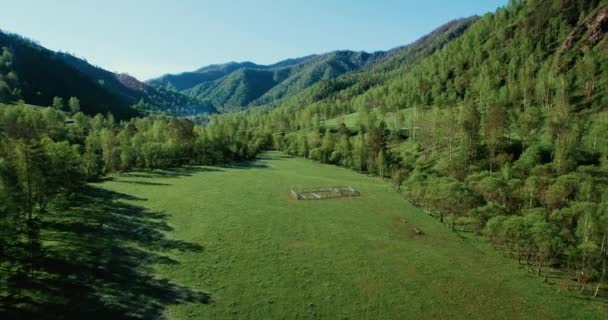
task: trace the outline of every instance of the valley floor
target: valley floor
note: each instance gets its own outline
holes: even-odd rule
[[[477,238],[460,236],[405,201],[386,182],[337,167],[322,165],[303,159],[289,158],[282,154],[272,152],[261,155],[260,160],[229,167],[207,167],[176,171],[159,171],[118,175],[96,186],[124,195],[120,201],[166,215],[167,237],[178,245],[163,253],[167,258],[154,265],[155,276],[196,292],[206,292],[209,296],[208,302],[182,302],[178,299],[167,302],[166,316],[171,319],[505,319],[608,319],[608,308],[600,302],[589,302],[572,293],[543,284],[541,279],[519,267],[517,263],[496,253]],[[352,186],[361,192],[361,197],[318,201],[297,201],[289,197],[290,188],[322,187],[336,185]],[[413,228],[423,230],[423,235],[417,235]]]

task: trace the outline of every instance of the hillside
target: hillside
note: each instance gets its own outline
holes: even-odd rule
[[[196,71],[184,73],[177,75],[167,75],[147,82],[158,88],[165,88],[179,91],[189,96],[210,101],[219,109],[225,111],[237,111],[250,106],[268,103],[296,93],[323,79],[331,79],[348,72],[358,70],[382,57],[385,53],[371,54],[348,51],[340,51],[318,56],[316,55],[282,61],[271,65],[258,65],[250,62],[238,63],[233,62],[221,65],[214,65],[202,68]]]
[[[179,91],[189,96],[211,101],[218,109],[225,111],[237,111],[260,105],[276,104],[322,82],[329,81],[349,73],[373,68],[381,72],[393,69],[429,54],[460,35],[475,21],[477,17],[452,21],[439,28],[412,44],[387,51],[371,53],[348,51],[338,51],[282,61],[271,65],[258,65],[250,62],[238,63],[233,62],[221,65],[212,65],[193,72],[188,72],[176,75],[166,75],[160,78],[151,80],[148,83],[156,87]]]
[[[341,51],[315,57],[293,65],[286,66],[278,63],[279,67],[272,66],[261,69],[252,69],[248,68],[240,69],[223,78],[211,83],[203,83],[183,92],[196,97],[204,97],[210,99],[219,106],[226,110],[238,110],[247,107],[268,103],[294,94],[320,81],[334,78],[342,74],[359,69],[381,57],[383,54],[371,54],[347,51]],[[238,90],[230,90],[234,87]]]
[[[161,88],[157,88],[140,81],[133,77],[127,74],[117,74],[92,65],[85,60],[77,58],[71,55],[63,53],[57,53],[58,57],[67,64],[81,72],[97,83],[106,90],[119,97],[131,106],[135,105],[136,108],[145,111],[157,111],[166,112],[178,115],[190,115],[202,113],[216,113],[215,108],[208,102],[189,97],[174,91]]]
[[[0,100],[7,102],[21,99],[28,103],[43,106],[51,105],[54,97],[58,96],[66,100],[73,96],[80,99],[81,109],[84,113],[93,114],[100,113],[105,114],[109,112],[120,118],[132,117],[138,114],[136,110],[129,108],[129,102],[104,88],[84,74],[64,62],[61,56],[31,41],[21,37],[0,32],[0,48],[2,48],[2,64],[0,68],[1,79],[0,84],[0,90],[5,93],[0,95]]]
[[[186,72],[178,74],[168,74],[156,79],[149,80],[148,83],[154,86],[176,91],[180,91],[192,88],[197,85],[214,81],[224,77],[237,70],[246,68],[251,69],[262,69],[260,70],[286,67],[306,61],[316,56],[309,56],[305,57],[285,60],[268,66],[260,65],[250,62],[231,62],[223,64],[206,66],[192,72]]]
[[[516,1],[511,5],[479,20],[459,21],[465,25],[450,23],[438,29],[445,32],[436,32],[403,49],[411,52],[407,55],[395,55],[359,72],[348,74],[327,82],[320,83],[282,102],[277,113],[288,113],[292,119],[296,118],[295,109],[304,109],[302,113],[317,113],[322,119],[331,118],[365,109],[385,113],[406,108],[438,106],[451,106],[469,103],[476,104],[482,114],[492,104],[499,104],[511,110],[532,105],[548,108],[555,105],[557,94],[569,95],[568,103],[574,111],[590,108],[601,109],[608,95],[605,91],[606,41],[607,8],[598,0],[578,1],[557,0],[549,7],[541,1]],[[546,28],[553,32],[540,32]]]
[[[317,85],[283,102],[278,108],[257,110],[247,114],[252,125],[274,133],[274,147],[291,154],[391,179],[396,189],[453,231],[474,232],[484,236],[501,252],[516,259],[522,266],[550,283],[596,297],[605,294],[603,287],[608,271],[608,115],[608,1],[555,0],[551,1],[511,1],[509,5],[479,19],[460,36],[430,54],[396,68],[373,68]]]
[[[111,113],[120,118],[126,118],[141,114],[141,111],[160,111],[178,114],[212,113],[216,112],[211,104],[169,90],[157,89],[127,75],[114,73],[92,65],[86,61],[65,53],[51,51],[30,40],[14,35],[0,32],[0,46],[2,50],[2,65],[0,69],[0,102],[7,102],[21,100],[34,105],[48,106],[52,104],[54,97],[59,97],[66,101],[71,97],[76,97],[80,100],[81,110],[90,115]],[[131,108],[137,104],[138,110]]]

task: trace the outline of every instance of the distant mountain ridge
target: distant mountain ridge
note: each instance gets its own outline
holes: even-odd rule
[[[157,88],[177,91],[193,98],[209,101],[221,112],[238,111],[252,107],[276,103],[297,94],[321,81],[335,79],[346,74],[371,68],[382,65],[386,68],[396,67],[420,52],[432,53],[436,48],[432,46],[439,43],[439,47],[463,33],[479,17],[472,17],[465,19],[458,19],[444,25],[411,44],[384,51],[369,53],[344,50],[289,59],[268,65],[261,65],[250,62],[233,62],[206,66],[191,72],[176,74],[168,74],[156,79],[149,80],[147,83]],[[441,36],[446,38],[440,41],[433,41]]]
[[[0,47],[8,60],[0,69],[0,102],[23,100],[34,105],[51,105],[54,97],[61,97],[66,101],[71,97],[80,98],[82,111],[89,114],[111,113],[120,118],[128,118],[148,112],[164,112],[175,115],[194,115],[202,113],[231,112],[259,106],[275,106],[307,90],[317,87],[319,98],[328,90],[353,86],[355,90],[375,85],[384,77],[410,62],[433,52],[460,35],[479,18],[474,17],[452,21],[411,44],[390,50],[370,53],[344,50],[283,60],[273,64],[261,65],[250,62],[233,62],[206,66],[191,72],[163,76],[144,83],[127,74],[117,74],[91,64],[85,60],[66,53],[52,51],[20,36],[0,32]],[[356,81],[357,74],[362,71],[379,76],[374,81]]]
[[[213,81],[226,76],[231,73],[237,70],[246,68],[266,70],[276,68],[286,67],[303,62],[316,57],[316,54],[304,57],[284,60],[271,65],[260,65],[249,61],[241,62],[230,62],[222,64],[214,64],[202,67],[194,71],[175,74],[167,74],[155,79],[148,80],[147,83],[155,86],[177,91],[187,90],[192,88],[199,84],[206,82]]]
[[[237,111],[252,106],[264,104],[290,96],[322,80],[332,79],[345,73],[358,70],[385,57],[386,52],[371,53],[348,51],[337,51],[320,55],[310,55],[304,57],[284,60],[270,65],[260,65],[250,62],[231,62],[224,64],[206,66],[195,71],[172,75],[167,75],[147,82],[155,87],[178,91],[191,97],[210,101],[221,111]]]

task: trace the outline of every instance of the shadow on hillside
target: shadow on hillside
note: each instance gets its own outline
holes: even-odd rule
[[[19,294],[0,299],[0,319],[7,319],[154,319],[163,318],[163,313],[168,306],[185,303],[210,303],[211,299],[209,295],[154,276],[153,269],[156,264],[175,265],[179,263],[166,255],[170,251],[202,252],[203,248],[196,244],[167,238],[164,233],[172,229],[166,222],[167,215],[122,202],[133,197],[122,194],[88,186],[82,193],[69,201],[70,205],[59,208],[47,217],[42,228],[42,237],[45,244],[44,255],[37,260],[34,280],[19,282],[16,278],[14,283],[20,283]]]

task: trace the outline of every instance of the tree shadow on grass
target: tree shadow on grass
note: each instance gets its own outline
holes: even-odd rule
[[[186,167],[172,168],[166,169],[162,169],[142,171],[123,173],[119,175],[120,177],[135,178],[175,178],[192,176],[199,173],[206,172],[223,172],[220,168],[209,167],[193,166],[188,166]]]
[[[236,169],[267,169],[271,167],[267,165],[258,161],[252,161],[254,160],[250,161],[245,161],[237,162],[222,166],[225,168]]]
[[[261,160],[278,160],[276,161],[283,160],[287,160],[292,159],[295,157],[284,153],[263,153],[259,155],[258,155],[256,159]]]
[[[139,181],[119,180],[113,180],[116,182],[126,184],[142,185],[149,186],[169,186],[172,184],[155,182],[143,181]]]
[[[175,265],[179,263],[165,254],[173,251],[202,252],[203,248],[199,245],[167,238],[166,233],[172,229],[166,222],[167,215],[123,202],[131,197],[118,193],[88,186],[82,193],[57,206],[45,219],[41,233],[44,244],[44,254],[36,262],[35,278],[19,289],[19,295],[0,298],[0,319],[7,319],[158,319],[162,319],[167,306],[185,303],[211,303],[209,295],[154,276],[154,265]]]

